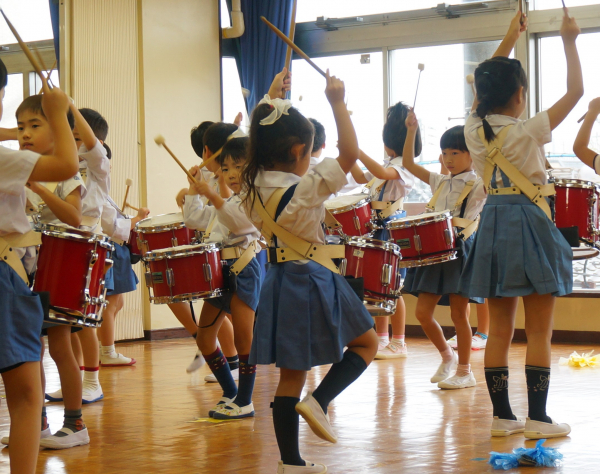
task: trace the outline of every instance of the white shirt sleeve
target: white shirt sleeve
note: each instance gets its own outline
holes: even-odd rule
[[[81,187],[80,194],[81,192],[81,198],[85,197],[87,191],[80,174],[79,171],[75,176],[67,180],[61,182],[57,188],[57,195],[64,201],[73,191],[79,187]]]
[[[429,184],[431,189],[431,193],[435,193],[438,188],[443,180],[444,180],[445,175],[439,174],[441,173],[430,172]]]
[[[82,145],[79,151],[79,156],[86,161],[88,172],[88,180],[90,174],[93,174],[97,182],[108,182],[107,178],[110,176],[110,160],[108,159],[106,150],[99,140],[96,140],[96,144],[91,150],[87,150],[86,145]],[[107,190],[108,193],[111,190]]]
[[[229,198],[220,209],[216,209],[216,214],[219,221],[221,223],[232,233],[238,235],[245,235],[257,232],[256,228],[248,218],[243,208],[242,207],[240,198],[236,196]]]
[[[414,186],[415,179],[413,175],[407,170],[403,166],[403,161],[402,157],[396,157],[390,161],[389,167],[394,169],[398,172],[399,176],[398,184],[403,188],[403,196],[407,195]]]
[[[199,195],[186,195],[183,210],[184,222],[187,227],[197,230],[206,230],[210,222],[214,208],[214,207],[203,204]]]
[[[41,155],[32,151],[24,150],[12,150],[4,147],[0,147],[0,192],[13,195],[23,195],[23,189],[29,178],[38,160]]]
[[[304,175],[298,184],[290,203],[286,207],[286,212],[291,213],[293,208],[297,206],[308,209],[320,206],[334,194],[338,192],[347,182],[346,175],[340,166],[337,160],[324,160],[314,167],[311,171]]]
[[[110,237],[121,240],[126,241],[129,239],[131,228],[131,219],[120,215],[114,207],[108,203],[105,203],[102,210],[101,221],[103,232]]]
[[[550,125],[549,116],[547,111],[542,111],[533,117],[527,120],[518,123],[515,127],[522,127],[524,132],[528,135],[540,146],[541,146],[552,141],[552,133]]]
[[[475,184],[468,197],[468,201],[465,209],[464,218],[472,220],[475,220],[481,212],[486,201],[487,197],[482,179],[478,178]]]

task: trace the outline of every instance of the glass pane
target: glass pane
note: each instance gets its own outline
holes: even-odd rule
[[[5,95],[3,101],[3,111],[2,118],[0,121],[0,128],[13,128],[17,126],[17,123],[15,115],[16,110],[23,100],[23,75],[19,73],[20,74],[12,74],[8,75],[8,83],[5,89]],[[19,149],[18,142],[16,141],[4,141],[1,145],[14,149]]]
[[[49,4],[48,0],[20,0],[16,1],[3,2],[2,8],[24,41],[28,42],[53,39],[53,34],[50,17]],[[14,36],[3,19],[0,23],[0,44],[13,44],[17,42]]]
[[[247,124],[247,113],[238,71],[236,63],[234,58],[226,58],[222,58],[223,90],[223,121],[232,123],[240,111],[243,115],[242,124]]]
[[[562,0],[534,0],[532,9],[536,10],[540,10],[555,9],[562,8]],[[565,3],[569,8],[572,7],[579,6],[596,5],[600,4],[599,0],[569,0]]]
[[[554,167],[574,169],[569,174],[574,177],[600,181],[599,177],[588,167],[583,165],[574,155],[572,149],[574,140],[581,126],[576,122],[587,110],[589,102],[594,98],[600,96],[600,84],[597,79],[600,74],[600,65],[597,60],[600,33],[581,34],[577,41],[578,50],[583,68],[583,78],[585,86],[585,94],[571,113],[558,128],[553,131],[552,142],[545,147],[548,159]],[[558,37],[549,37],[540,39],[540,76],[541,110],[548,109],[566,93],[566,63],[562,40]],[[590,147],[600,152],[600,125],[596,125],[592,132]]]
[[[383,87],[382,52],[378,52],[367,55],[355,54],[313,59],[322,70],[330,69],[330,73],[337,76],[345,82],[347,104],[358,138],[359,145],[366,154],[379,161],[383,160],[383,145],[381,136],[383,125]],[[294,60],[292,67],[292,103],[308,118],[314,118],[324,125],[326,133],[326,146],[322,156],[335,158],[339,155],[336,148],[337,138],[337,131],[333,114],[324,93],[325,79],[304,60]]]
[[[434,8],[440,3],[439,0],[378,0],[369,2],[364,0],[298,0],[296,18],[296,22],[314,22],[317,17],[323,16],[331,18],[339,18],[387,13],[421,9]],[[471,3],[481,0],[455,0],[446,3],[452,4]]]
[[[472,73],[480,62],[491,57],[499,45],[499,40],[490,42],[472,43],[394,50],[391,54],[391,92],[390,103],[394,104],[401,101],[412,107],[415,102],[415,93],[419,76],[418,63],[424,64],[425,68],[421,75],[415,111],[419,120],[423,145],[423,151],[417,161],[431,171],[440,172],[439,158],[440,152],[439,141],[442,134],[448,129],[457,125],[464,125],[464,120],[471,108],[474,97],[471,88],[466,82],[466,76]],[[415,186],[406,201],[419,202],[428,202],[431,197],[430,186],[416,179]]]
[[[36,72],[29,72],[29,82],[30,92],[29,90],[30,95],[35,95],[41,93],[42,85],[41,79],[39,77]],[[60,87],[59,77],[57,68],[51,71],[50,78],[51,85],[58,87]]]
[[[220,20],[221,26],[222,28],[226,28],[231,26],[231,22],[230,17],[228,11],[226,0],[220,0]]]

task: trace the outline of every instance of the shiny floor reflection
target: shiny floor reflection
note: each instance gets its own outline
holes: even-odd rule
[[[90,431],[91,445],[63,451],[40,451],[38,473],[215,473],[275,473],[278,456],[269,406],[277,383],[277,370],[273,367],[259,367],[254,400],[257,415],[254,419],[218,424],[188,422],[207,413],[221,395],[216,384],[205,385],[203,379],[209,370],[206,366],[193,376],[186,374],[185,369],[196,351],[192,339],[119,344],[118,350],[138,360],[135,367],[102,369],[100,376],[105,396],[104,401],[83,407],[84,419]],[[491,450],[506,452],[526,444],[522,435],[493,439],[489,435],[491,409],[483,373],[483,352],[473,352],[472,362],[478,383],[475,388],[457,391],[441,391],[428,381],[439,363],[439,356],[425,339],[408,339],[409,358],[390,361],[375,361],[361,378],[335,401],[330,412],[340,440],[333,446],[314,436],[306,424],[301,420],[301,450],[306,459],[327,464],[330,473],[471,473],[492,472],[486,461]],[[565,456],[562,469],[538,469],[534,472],[600,473],[600,453],[597,436],[600,369],[578,369],[558,366],[559,356],[568,357],[572,350],[587,351],[594,348],[585,346],[555,345],[549,414],[560,422],[569,422],[574,430],[570,437],[546,442],[548,446],[557,447]],[[526,346],[514,343],[511,358],[511,400],[516,414],[526,415],[526,391],[523,364]],[[49,421],[54,432],[61,427],[62,404],[48,404]],[[53,362],[46,362],[49,392],[58,388],[58,376]],[[8,432],[9,420],[4,401],[0,407],[0,435]],[[327,368],[315,368],[309,376],[308,389],[313,389]],[[9,449],[0,450],[0,474],[8,473]],[[0,382],[0,394],[5,394]]]

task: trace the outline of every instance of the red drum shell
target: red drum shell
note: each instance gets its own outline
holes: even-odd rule
[[[160,252],[153,252],[147,255],[147,280],[153,291],[152,303],[160,304],[209,298],[219,296],[224,288],[224,278],[221,261],[220,250],[212,244],[197,244],[199,245],[173,248]],[[206,266],[210,267],[211,280],[207,280],[205,271]],[[169,272],[172,276],[168,276]]]
[[[372,230],[369,226],[372,218],[372,210],[370,201],[366,195],[360,200],[353,204],[345,204],[338,208],[331,207],[333,200],[328,202],[329,204],[328,209],[334,216],[341,225],[343,234],[349,236],[361,236],[369,234]],[[337,233],[329,229],[326,229],[327,234],[334,235]],[[341,212],[335,209],[346,209]],[[343,196],[348,198],[353,195]]]
[[[559,228],[578,226],[579,237],[593,243],[599,240],[598,235],[592,232],[598,228],[599,199],[599,194],[598,187],[593,183],[577,180],[556,180],[555,185],[556,194],[555,203],[555,224]]]
[[[178,229],[171,229],[160,232],[147,233],[140,229],[138,229],[138,233],[143,254],[157,250],[184,245],[189,245],[193,243],[194,231],[186,227],[182,227]]]
[[[454,233],[451,215],[449,212],[427,214],[396,219],[388,222],[387,226],[393,242],[400,247],[403,261],[419,260],[423,256],[441,255],[443,254],[452,253],[456,250]],[[421,249],[415,244],[420,240]]]
[[[133,228],[130,233],[129,241],[128,242],[131,254],[137,256],[141,256],[142,254],[141,250],[139,246],[138,238],[138,234]]]

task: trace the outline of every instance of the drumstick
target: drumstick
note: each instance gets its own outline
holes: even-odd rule
[[[46,70],[46,74],[48,78],[49,81],[52,82],[50,78],[50,75],[52,71],[56,68],[57,64],[57,60],[55,60],[52,67],[48,70]],[[39,90],[38,94],[41,94],[43,91],[43,87]],[[45,66],[43,66],[44,68],[45,70]],[[53,86],[53,83],[52,84]]]
[[[126,203],[126,206],[137,212],[138,210],[139,212],[139,208],[137,208],[128,203]],[[125,205],[124,208],[125,210]]]
[[[155,136],[155,143],[159,146],[163,146],[165,149],[177,163],[186,174],[191,181],[195,184],[199,183],[196,179],[180,161],[169,148],[165,142],[165,138],[161,135]]]
[[[414,111],[416,104],[417,97],[419,86],[421,74],[424,69],[424,64],[420,63],[418,65],[419,73],[417,85],[416,89],[414,102],[413,107],[413,111]]]
[[[7,17],[2,8],[0,8],[0,12],[4,18],[9,28],[15,37],[23,52],[33,67],[35,71],[40,77],[44,81],[45,79],[42,73],[42,70],[31,51],[28,47],[23,41],[21,37],[10,21]]]
[[[199,165],[199,169],[201,169],[218,157],[221,154],[223,147],[222,147],[210,157],[205,160]]]
[[[126,181],[126,190],[122,208],[120,208],[124,211],[126,207],[127,203],[127,199],[130,188],[130,187],[133,183],[133,181],[131,179],[127,178]]]
[[[522,25],[524,22],[524,18],[523,1],[521,0],[519,0],[519,10],[521,13],[520,24]]]
[[[326,77],[325,72],[321,69],[297,46],[286,36],[276,27],[271,23],[263,16],[261,16],[261,20],[283,41],[295,52],[304,59],[318,72],[324,77]]]
[[[581,123],[586,117],[587,115],[587,111],[577,122],[577,123]]]
[[[294,41],[296,22],[297,0],[293,0],[292,17],[289,32],[289,37],[290,41]],[[286,50],[285,66],[289,72],[291,64],[292,48],[288,45],[287,52]]]

